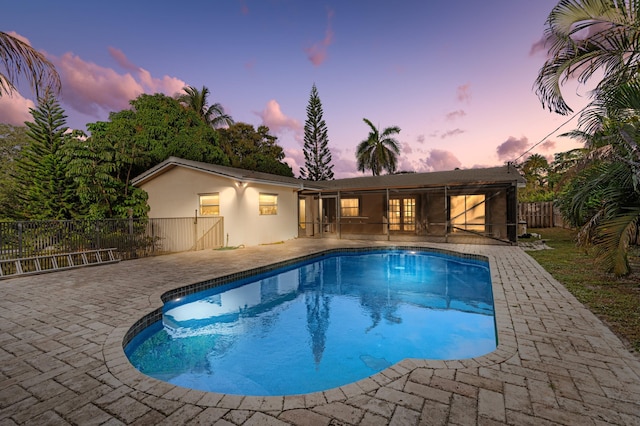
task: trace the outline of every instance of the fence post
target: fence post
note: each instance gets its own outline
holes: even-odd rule
[[[23,253],[22,230],[23,229],[22,222],[18,222],[18,258],[21,258]]]

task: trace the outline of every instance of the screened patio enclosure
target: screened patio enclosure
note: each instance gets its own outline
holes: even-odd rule
[[[401,241],[471,241],[481,243],[515,243],[517,239],[517,186],[524,182],[516,170],[511,170],[502,181],[455,182],[466,176],[482,175],[485,169],[430,173],[368,177],[324,182],[327,187],[322,189],[305,189],[299,192],[299,237],[344,238]],[[448,176],[453,183],[438,184]],[[350,184],[358,184],[357,188],[350,187]],[[380,183],[388,183],[382,188]]]

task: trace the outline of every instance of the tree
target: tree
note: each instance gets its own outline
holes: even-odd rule
[[[78,131],[65,145],[65,161],[68,166],[68,176],[74,180],[79,201],[87,219],[124,218],[131,216],[136,217],[145,217],[149,209],[146,192],[133,186],[127,181],[121,181],[118,166],[124,163],[107,138],[102,137],[94,138],[87,138],[82,132]],[[93,123],[89,125],[89,130],[99,134],[104,123]]]
[[[185,159],[225,165],[229,160],[219,145],[217,132],[200,118],[195,111],[183,107],[177,100],[162,94],[147,95],[143,94],[130,102],[132,108],[109,114],[109,121],[90,124],[88,127],[91,133],[88,143],[109,148],[113,154],[114,170],[115,176],[124,183],[125,191],[129,187],[129,183],[132,178],[172,156],[180,157]]]
[[[290,166],[282,161],[285,157],[284,151],[277,143],[277,137],[273,136],[269,134],[269,128],[265,126],[259,126],[256,132],[253,126],[245,123],[236,123],[227,128],[218,129],[221,144],[227,156],[229,157],[231,166],[239,168],[292,177],[294,176],[293,172]]]
[[[55,98],[49,91],[40,99],[36,109],[30,108],[34,121],[26,123],[28,129],[26,133],[30,142],[16,163],[14,179],[16,194],[22,208],[14,213],[15,218],[32,220],[69,219],[81,216],[82,212],[77,209],[78,204],[73,181],[67,175],[67,164],[63,159],[64,146],[69,137],[64,112]]]
[[[640,64],[640,0],[617,1],[605,0],[560,0],[548,16],[546,23],[545,38],[549,45],[548,54],[549,59],[544,63],[535,82],[536,91],[543,105],[552,111],[562,114],[572,113],[562,94],[561,88],[569,79],[576,77],[579,83],[586,83],[599,69],[604,71],[603,77],[593,93],[596,97],[604,90],[636,78]]]
[[[535,83],[542,105],[563,115],[572,111],[562,96],[562,85],[575,76],[581,85],[591,79],[600,70],[603,76],[591,94],[591,101],[579,118],[580,129],[571,135],[586,141],[584,158],[571,170],[571,178],[564,186],[559,198],[564,217],[580,227],[580,244],[594,248],[600,260],[618,276],[629,272],[627,253],[630,241],[636,236],[640,219],[640,192],[637,184],[640,180],[640,114],[640,82],[638,78],[640,69],[640,0],[630,0],[622,2],[606,0],[561,0],[551,12],[547,20],[546,38],[549,45],[549,58],[541,69]]]
[[[358,169],[364,173],[367,169],[371,170],[374,176],[378,176],[383,170],[387,170],[389,174],[395,173],[397,166],[397,156],[400,154],[399,143],[392,135],[399,134],[401,130],[398,126],[387,127],[381,133],[368,119],[364,118],[364,122],[371,128],[368,137],[358,144],[356,152]]]
[[[194,111],[208,124],[215,128],[227,127],[233,124],[234,120],[224,112],[224,109],[220,103],[216,103],[210,106],[208,104],[207,98],[210,93],[209,89],[207,87],[203,86],[201,91],[191,86],[188,86],[183,89],[185,93],[177,95],[176,99],[181,103]]]
[[[3,94],[10,95],[16,90],[17,79],[21,76],[25,77],[38,98],[45,92],[49,90],[55,93],[59,93],[61,86],[60,78],[53,64],[46,59],[44,55],[34,49],[26,43],[4,32],[0,32],[0,65],[0,98]]]
[[[8,219],[13,216],[12,212],[18,211],[21,207],[14,187],[15,184],[12,176],[15,174],[15,165],[23,149],[30,143],[26,133],[28,129],[26,126],[16,126],[0,123],[0,220],[4,219]]]
[[[526,181],[526,186],[523,191],[518,191],[518,197],[520,202],[543,201],[547,201],[552,195],[547,184],[550,167],[546,158],[539,154],[531,154],[520,167]]]
[[[304,128],[304,146],[303,150],[305,158],[305,166],[300,168],[300,177],[304,179],[315,181],[330,180],[334,178],[331,152],[328,147],[328,139],[326,123],[323,118],[323,111],[321,102],[315,84],[313,84],[307,109],[307,117]]]

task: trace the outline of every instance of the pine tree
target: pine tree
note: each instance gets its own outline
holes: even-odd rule
[[[331,152],[328,147],[328,140],[326,123],[323,118],[323,110],[316,86],[313,84],[307,109],[307,117],[304,128],[304,146],[303,150],[305,158],[305,166],[300,168],[300,177],[306,179],[314,181],[331,180],[334,178]]]
[[[14,176],[16,193],[22,207],[20,212],[13,212],[15,217],[31,220],[70,219],[75,217],[80,213],[75,210],[78,201],[73,181],[67,175],[67,164],[64,160],[63,148],[67,137],[66,117],[63,110],[54,96],[47,92],[40,100],[36,109],[31,108],[30,112],[34,121],[24,123],[28,126],[27,135],[30,142],[18,159]]]

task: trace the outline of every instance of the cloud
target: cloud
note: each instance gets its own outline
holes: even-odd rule
[[[118,64],[123,68],[131,72],[139,72],[140,68],[131,62],[129,60],[123,52],[119,49],[112,47],[108,47],[108,51],[111,57],[115,59]]]
[[[456,94],[457,101],[464,102],[464,101],[469,102],[471,99],[470,84],[465,84],[457,87]]]
[[[532,44],[532,45],[529,52],[529,56],[534,56],[539,53],[543,52],[546,56],[547,50],[546,46],[547,38],[543,35],[539,40]]]
[[[242,15],[248,15],[249,13],[249,8],[244,0],[240,0],[240,4],[241,10]]]
[[[459,135],[465,133],[465,131],[457,128],[457,129],[448,130],[439,137],[442,139],[444,139],[450,137]]]
[[[499,160],[506,161],[513,160],[521,155],[527,148],[529,144],[528,139],[524,137],[520,139],[510,136],[508,139],[497,147],[496,150]]]
[[[423,144],[425,141],[425,135],[423,134],[421,134],[416,137],[416,142]]]
[[[103,111],[117,111],[128,108],[129,101],[135,98],[145,91],[138,81],[130,74],[121,75],[112,69],[103,67],[83,60],[79,57],[71,53],[65,53],[62,57],[52,59],[61,77],[62,83],[62,101],[77,111],[98,118]]]
[[[413,150],[409,143],[401,143],[400,145],[401,153],[407,155],[412,154],[413,152]]]
[[[313,44],[312,46],[304,49],[307,56],[314,66],[319,66],[326,60],[328,47],[333,43],[334,34],[331,25],[331,20],[334,14],[333,10],[328,10],[327,15],[328,21],[327,28],[325,34],[325,38],[322,40]]]
[[[270,131],[274,133],[281,133],[287,130],[291,131],[297,134],[301,132],[302,126],[296,119],[286,116],[281,110],[279,103],[275,100],[271,99],[267,104],[264,110],[256,113],[262,120],[263,124],[269,127]]]
[[[550,151],[554,151],[556,148],[556,143],[555,141],[547,140],[540,145],[540,146],[542,150],[547,152]]]
[[[34,121],[28,109],[36,107],[33,101],[23,97],[19,93],[15,92],[11,95],[5,95],[0,97],[0,117],[2,117],[1,122],[17,126],[23,126],[25,121]]]
[[[61,76],[62,84],[62,101],[78,112],[98,118],[105,112],[122,110],[129,107],[129,102],[143,93],[163,93],[171,96],[180,91],[186,86],[185,82],[174,77],[166,76],[159,78],[154,77],[146,70],[131,63],[120,50],[115,48],[109,48],[110,55],[129,73],[121,74],[112,69],[88,62],[70,52],[64,54],[60,57],[49,56]]]
[[[446,114],[445,119],[448,121],[452,121],[462,117],[466,116],[466,112],[463,110],[455,110],[457,111],[453,111]]]
[[[421,161],[425,167],[425,171],[441,171],[452,170],[461,166],[461,163],[454,154],[448,151],[439,149],[432,149],[427,157],[421,160]]]
[[[284,161],[292,168],[295,177],[299,175],[300,167],[304,166],[305,162],[304,153],[302,149],[290,148],[283,148],[285,155]]]

